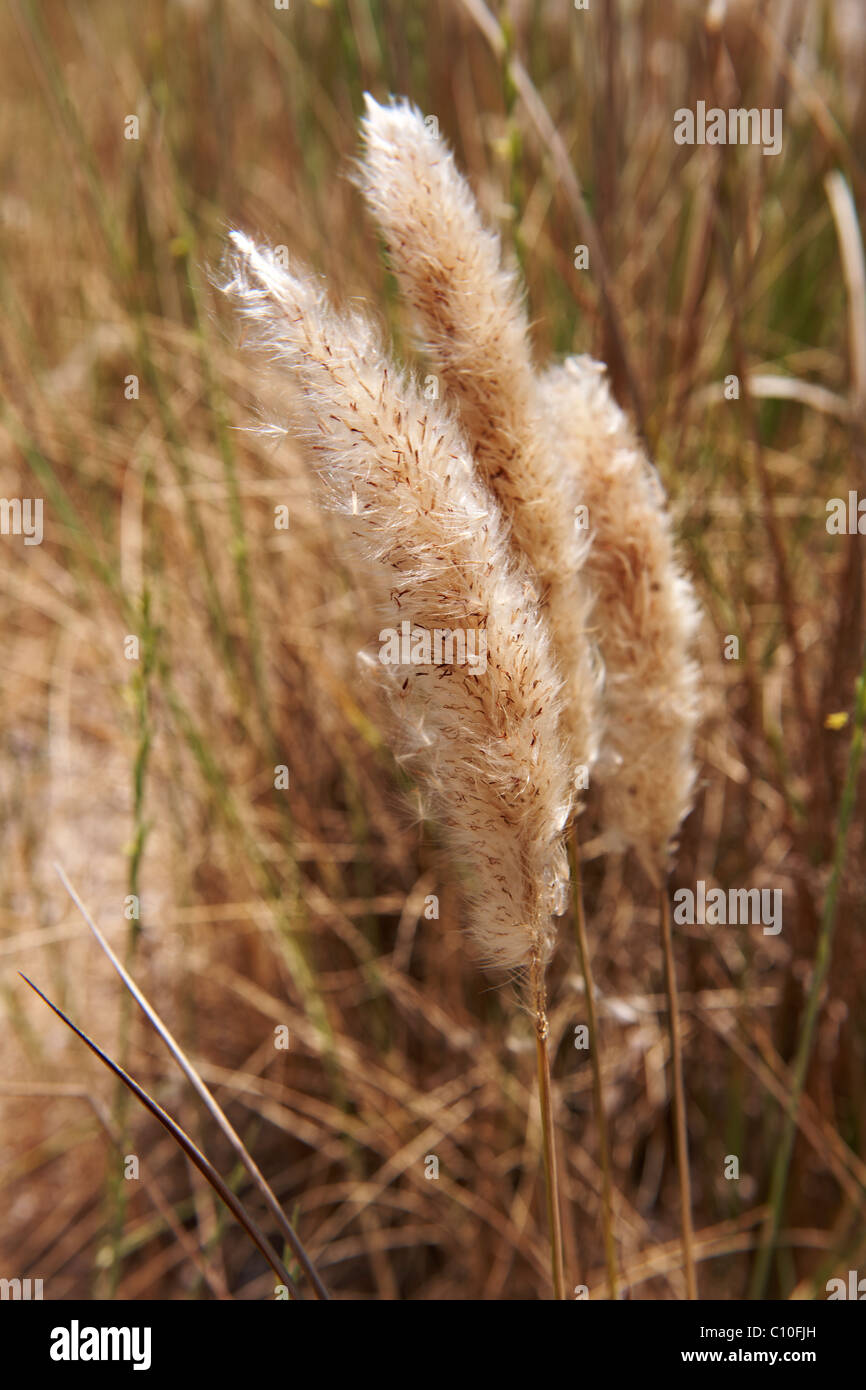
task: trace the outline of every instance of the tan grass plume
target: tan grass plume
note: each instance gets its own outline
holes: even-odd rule
[[[457,400],[478,470],[495,491],[511,524],[513,537],[538,576],[564,684],[565,726],[575,764],[595,767],[603,788],[602,813],[610,847],[633,847],[655,882],[664,873],[679,825],[690,808],[695,778],[693,747],[697,715],[697,671],[688,651],[699,619],[692,588],[677,563],[663,490],[624,415],[610,395],[602,366],[588,358],[573,358],[540,374],[533,367],[518,275],[503,266],[499,237],[484,225],[471,190],[442,139],[405,100],[382,106],[368,97],[362,128],[365,149],[357,180],[386,240],[396,276],[415,313],[419,336],[441,372],[446,392]]]
[[[394,717],[398,751],[406,757],[467,874],[472,935],[484,962],[519,971],[541,966],[552,948],[551,913],[565,907],[568,872],[561,838],[571,810],[570,768],[559,737],[559,684],[543,619],[533,601],[533,587],[516,562],[498,506],[478,476],[458,424],[441,405],[425,400],[414,380],[394,367],[371,323],[360,312],[335,313],[314,278],[301,267],[284,268],[272,254],[235,232],[233,274],[227,287],[260,349],[299,386],[297,428],[325,493],[344,518],[351,560],[376,576],[383,618],[394,631],[407,619],[415,633],[461,629],[486,635],[486,668],[405,664],[381,669]]]
[[[573,479],[582,503],[587,506],[592,540],[585,573],[594,596],[594,615],[605,674],[605,738],[598,774],[602,787],[603,821],[612,843],[632,847],[657,885],[665,874],[679,827],[691,808],[696,777],[694,742],[698,716],[698,669],[690,653],[700,616],[693,588],[678,562],[664,490],[624,413],[612,398],[602,364],[581,355],[549,369],[539,377],[538,392],[545,444],[560,471]]]
[[[551,626],[556,656],[564,681],[564,728],[575,767],[591,768],[597,756],[601,722],[599,673],[591,642],[590,597],[583,573],[589,542],[577,523],[569,473],[561,473],[541,434],[527,322],[518,275],[504,265],[499,237],[485,226],[471,190],[444,141],[416,109],[403,100],[383,107],[368,96],[362,126],[364,149],[357,180],[384,235],[396,277],[415,314],[418,335],[441,376],[446,399],[455,401],[479,472],[498,497],[515,539],[538,577],[543,606]]]

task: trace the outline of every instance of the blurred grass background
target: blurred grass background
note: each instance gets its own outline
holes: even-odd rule
[[[486,35],[476,0],[293,2],[285,12],[262,0],[66,4],[14,0],[0,12],[3,120],[0,130],[0,494],[45,499],[45,543],[4,536],[0,584],[0,1005],[3,1011],[0,1275],[43,1278],[46,1298],[272,1297],[273,1275],[158,1125],[118,1098],[110,1078],[20,984],[22,968],[171,1109],[245,1197],[247,1178],[152,1034],[130,1008],[51,868],[57,860],[226,1106],[337,1297],[395,1299],[547,1297],[548,1273],[532,1029],[509,988],[479,972],[461,940],[459,885],[433,830],[415,816],[356,673],[355,652],[376,636],[368,603],[348,585],[333,524],[317,510],[295,451],[250,432],[261,390],[213,284],[232,225],[286,247],[326,275],[336,297],[366,300],[406,352],[405,318],[350,174],[364,92],[405,94],[438,120],[490,219],[524,267],[537,356],[587,350],[608,361],[618,399],[638,417],[666,485],[705,610],[700,791],[671,884],[783,889],[783,932],[696,926],[677,931],[701,1294],[739,1298],[747,1291],[815,956],[851,733],[850,714],[864,634],[861,538],[827,535],[825,502],[865,484],[863,303],[852,297],[824,179],[837,169],[863,207],[866,21],[856,0],[717,5],[615,0],[578,12],[565,0],[509,0]],[[683,1296],[661,959],[654,901],[635,864],[602,851],[591,799],[581,820],[587,910],[599,1001],[621,1269],[632,1298]],[[775,1294],[823,1298],[826,1279],[866,1263],[866,966],[862,806],[857,807],[841,887],[836,938],[769,1288]],[[586,1013],[575,942],[566,918],[550,987],[569,1281],[604,1297],[599,1173],[589,1065],[573,1038]],[[674,110],[697,103],[784,109],[783,152],[674,145]],[[521,63],[566,149],[610,276],[611,308],[593,271],[573,267],[587,230],[508,64]],[[787,399],[718,399],[728,374],[785,377]],[[121,1154],[140,1156],[142,1181],[123,1181]],[[273,790],[276,765],[289,767],[289,790]],[[739,1156],[740,1179],[725,1179],[726,1155]],[[140,922],[126,920],[128,895],[141,899]],[[439,920],[424,918],[426,895],[438,895]],[[727,636],[739,637],[739,660],[724,659]]]

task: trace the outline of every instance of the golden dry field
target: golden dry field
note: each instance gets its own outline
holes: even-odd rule
[[[45,1299],[272,1300],[282,1266],[307,1299],[316,1288],[283,1229],[289,1224],[332,1299],[543,1301],[553,1296],[535,1029],[520,978],[480,962],[471,940],[472,872],[423,800],[357,654],[376,650],[380,611],[292,426],[305,382],[262,362],[224,288],[232,229],[322,275],[333,303],[363,310],[422,383],[433,374],[357,179],[364,98],[406,97],[434,124],[524,284],[533,358],[540,365],[581,353],[606,363],[612,393],[659,470],[682,563],[700,602],[697,788],[668,875],[678,1007],[673,1023],[657,892],[638,856],[617,847],[591,774],[575,825],[596,1018],[592,1019],[572,900],[559,917],[547,981],[552,1120],[562,1219],[565,1298],[680,1300],[692,1292],[683,1235],[683,1127],[698,1297],[827,1299],[829,1281],[866,1268],[866,841],[861,757],[866,719],[866,290],[862,230],[866,191],[866,13],[856,0],[590,0],[289,0],[10,0],[0,8],[0,1126],[0,1277],[43,1281]],[[137,1082],[203,1152],[279,1256],[278,1272],[172,1135],[30,989],[22,973]],[[89,914],[227,1115],[284,1211],[282,1228],[238,1154],[88,931]],[[759,140],[700,142],[707,110],[764,112]],[[721,922],[699,902],[745,902],[772,915]],[[453,798],[485,773],[458,748]],[[681,1057],[684,1127],[674,1103]]]

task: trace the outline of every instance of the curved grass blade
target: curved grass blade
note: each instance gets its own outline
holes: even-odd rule
[[[285,1215],[275,1194],[223,1110],[174,1037],[118,958],[94,921],[60,865],[55,863],[54,867],[63,884],[101,948],[129,991],[162,1039],[232,1146],[261,1193],[292,1253],[310,1281],[317,1298],[327,1300],[329,1295],[300,1239]]]
[[[210,1162],[173,1118],[121,1067],[114,1061],[28,978],[19,970],[20,977],[44,1002],[124,1084],[170,1134],[220,1197],[255,1244],[294,1299],[301,1299],[301,1295],[285,1266],[258,1225],[249,1215]]]

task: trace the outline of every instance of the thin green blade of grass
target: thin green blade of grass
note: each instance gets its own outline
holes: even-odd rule
[[[864,728],[866,724],[866,648],[864,648],[862,669],[857,684],[854,724],[836,835],[831,876],[826,893],[810,988],[804,1011],[792,1072],[793,1081],[782,1134],[776,1153],[771,1176],[767,1218],[764,1227],[761,1244],[753,1269],[749,1295],[750,1299],[761,1299],[766,1288],[772,1256],[777,1242],[785,1201],[799,1108],[811,1059],[822,994],[830,967],[840,889],[864,748]]]

